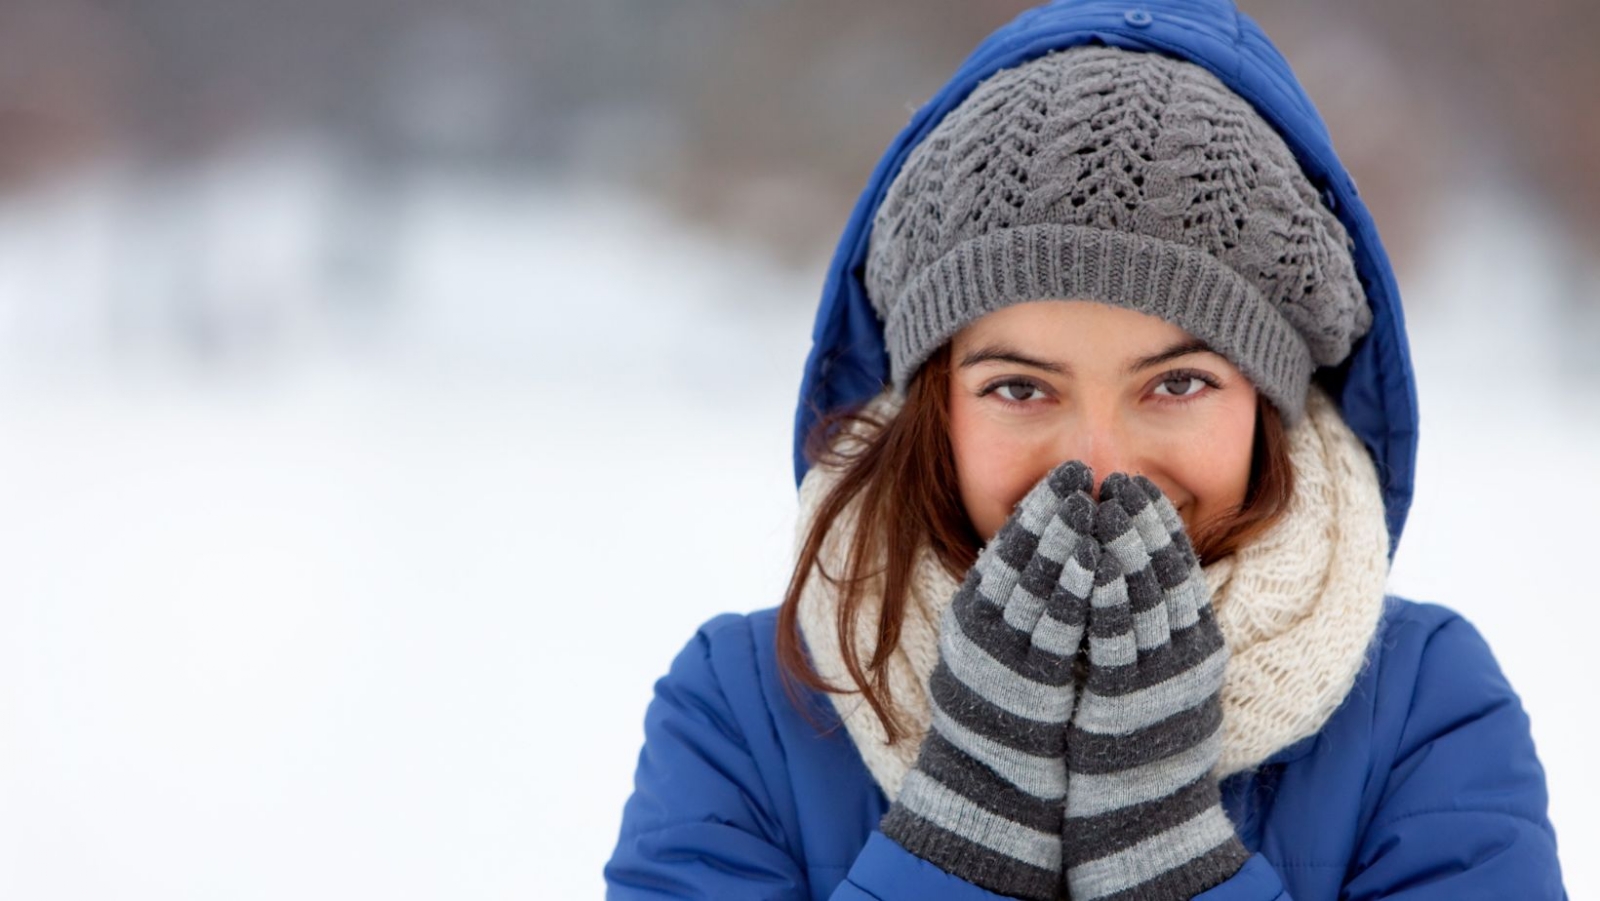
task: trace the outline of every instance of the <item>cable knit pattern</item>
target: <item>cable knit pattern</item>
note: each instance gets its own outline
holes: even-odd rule
[[[1223,723],[1222,753],[1215,773],[1219,778],[1257,766],[1273,753],[1319,730],[1343,700],[1363,665],[1381,613],[1388,567],[1386,526],[1376,472],[1365,449],[1326,396],[1314,387],[1308,397],[1307,416],[1288,432],[1297,486],[1287,514],[1272,530],[1245,549],[1204,569],[1218,623],[1231,652],[1222,691]],[[909,734],[894,746],[888,745],[881,723],[857,693],[829,695],[873,777],[891,800],[897,796],[930,721],[927,685],[938,659],[938,623],[960,584],[925,548],[915,569],[900,645],[890,659],[888,680],[897,719]],[[819,673],[836,686],[851,685],[840,654],[835,623],[836,589],[813,571],[800,602],[800,628]],[[837,471],[814,465],[801,484],[798,535],[802,542],[822,497],[837,479]],[[821,564],[828,572],[841,572],[858,506],[849,506],[823,541]],[[858,630],[860,656],[870,658],[879,600],[869,594],[862,614],[873,619]],[[886,419],[897,411],[901,401],[887,391],[872,401],[868,409]]]
[[[1135,309],[1175,322],[1238,364],[1292,422],[1299,418],[1313,368],[1339,363],[1372,320],[1348,250],[1349,236],[1309,183],[1282,139],[1246,102],[1197,65],[1151,53],[1087,46],[1058,51],[986,79],[912,151],[876,213],[865,270],[868,294],[884,326],[894,384],[902,389],[923,360],[966,323],[1008,304],[1050,298],[1084,298]]]

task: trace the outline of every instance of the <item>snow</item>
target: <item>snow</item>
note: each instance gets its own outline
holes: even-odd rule
[[[0,535],[9,561],[0,635],[0,895],[33,899],[596,897],[627,793],[651,686],[699,623],[719,612],[771,606],[781,597],[793,543],[792,411],[823,262],[793,273],[605,186],[499,182],[433,173],[397,181],[368,243],[342,247],[328,196],[338,182],[316,150],[254,153],[160,183],[112,169],[0,207]],[[1507,240],[1503,200],[1452,213],[1438,256],[1416,279],[1411,320],[1425,416],[1418,499],[1392,579],[1396,590],[1459,608],[1483,630],[1533,718],[1573,896],[1600,889],[1600,868],[1575,852],[1600,838],[1582,813],[1600,799],[1595,772],[1580,761],[1589,701],[1578,668],[1596,624],[1582,527],[1600,502],[1594,466],[1600,406],[1544,349],[1558,330],[1543,290],[1480,263],[1488,241],[1517,267],[1542,260],[1537,222]],[[1503,291],[1529,299],[1508,316]]]

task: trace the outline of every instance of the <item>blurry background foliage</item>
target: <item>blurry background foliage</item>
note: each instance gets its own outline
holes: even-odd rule
[[[0,7],[0,198],[110,156],[155,172],[176,170],[265,137],[311,139],[347,161],[335,178],[349,203],[363,207],[416,167],[462,167],[585,177],[642,189],[728,234],[754,237],[781,259],[805,263],[825,252],[884,145],[983,35],[1029,5],[1017,0],[648,0],[389,2],[385,0],[137,0],[6,0]],[[1582,258],[1600,251],[1600,56],[1600,5],[1588,0],[1340,0],[1246,0],[1241,5],[1279,42],[1326,119],[1402,268],[1443,195],[1473,181],[1494,180],[1543,209]],[[1592,293],[1574,292],[1572,303],[1595,303]],[[331,265],[373,263],[371,259],[333,259]]]

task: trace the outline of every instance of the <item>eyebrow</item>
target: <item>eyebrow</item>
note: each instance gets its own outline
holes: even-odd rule
[[[961,360],[958,368],[966,368],[988,362],[1007,362],[1058,374],[1071,374],[1072,368],[1069,364],[1031,357],[1004,343],[985,345],[969,352]],[[1126,374],[1135,374],[1173,359],[1200,352],[1215,353],[1206,343],[1196,338],[1189,338],[1156,353],[1136,358],[1129,362],[1125,369]]]

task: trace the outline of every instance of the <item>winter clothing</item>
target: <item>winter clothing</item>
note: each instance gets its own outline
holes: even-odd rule
[[[1062,820],[1067,788],[1065,753],[1075,694],[1073,662],[1083,638],[1099,547],[1091,533],[1095,522],[1091,474],[1085,465],[1071,460],[1059,466],[1028,494],[982,554],[948,607],[941,626],[939,657],[928,686],[932,704],[931,730],[922,743],[918,759],[881,826],[882,832],[926,861],[1004,896],[1052,901],[1059,887],[1062,864]]]
[[[1348,424],[1370,451],[1380,475],[1392,552],[1402,533],[1412,494],[1416,451],[1416,392],[1395,279],[1376,229],[1350,177],[1339,162],[1323,123],[1286,63],[1259,28],[1227,0],[1154,0],[1133,6],[1111,0],[1065,0],[1030,9],[983,41],[952,77],[913,117],[880,160],[848,221],[827,273],[797,407],[793,454],[797,483],[809,467],[803,451],[806,437],[823,412],[859,405],[878,394],[890,375],[883,330],[862,279],[873,220],[889,186],[910,155],[951,110],[988,77],[1058,49],[1093,44],[1160,54],[1194,63],[1216,76],[1229,90],[1248,101],[1292,151],[1305,176],[1354,241],[1350,249],[1373,319],[1370,331],[1341,366],[1317,372],[1318,380],[1334,397]]]
[[[1220,784],[1224,808],[1252,858],[1232,879],[1201,896],[1202,901],[1504,901],[1552,901],[1563,897],[1543,780],[1523,709],[1473,626],[1444,608],[1390,599],[1367,666],[1340,707],[1319,732]],[[823,697],[810,692],[789,696],[775,656],[776,611],[770,609],[747,615],[723,614],[697,630],[659,683],[644,720],[645,742],[614,855],[604,870],[611,900],[699,898],[750,901],[996,901],[1001,897],[924,861],[875,830],[889,804]]]
[[[873,224],[889,186],[921,143],[988,77],[1064,48],[1100,43],[1198,64],[1250,105],[1278,135],[1354,243],[1350,251],[1373,321],[1344,364],[1317,372],[1304,417],[1289,433],[1298,480],[1290,514],[1271,534],[1204,570],[1218,628],[1232,654],[1219,685],[1182,676],[1202,698],[1220,690],[1221,732],[1216,742],[1219,802],[1248,861],[1198,897],[1206,901],[1376,899],[1563,898],[1542,773],[1519,702],[1477,632],[1449,610],[1381,596],[1384,566],[1403,528],[1411,494],[1416,422],[1415,392],[1394,281],[1374,228],[1310,103],[1264,35],[1224,0],[1152,0],[1134,9],[1100,0],[1070,0],[1031,10],[984,42],[890,147],[851,218],[827,278],[797,415],[796,466],[805,525],[832,472],[808,467],[799,449],[818,414],[864,402],[891,404],[889,352],[863,280]],[[607,878],[611,898],[928,899],[971,901],[1000,897],[983,885],[931,863],[877,829],[894,801],[912,792],[913,751],[934,721],[926,686],[940,659],[939,624],[959,586],[930,556],[918,564],[888,687],[912,738],[886,747],[858,695],[821,695],[787,683],[776,657],[775,610],[719,617],[700,629],[659,684],[645,720],[646,741]],[[1062,847],[1087,893],[1128,885],[1129,869],[1106,865],[1107,833],[1093,830]],[[803,633],[820,673],[836,682],[837,635],[826,632],[829,597],[814,577],[801,607]],[[1188,854],[1136,854],[1140,865],[1184,874],[1222,829],[1198,828]],[[1165,809],[1180,800],[1101,791],[1091,817],[1152,800]],[[848,509],[823,541],[824,555],[840,553],[854,518]],[[1195,887],[1237,863],[1237,848],[1219,838],[1228,855]],[[1068,771],[1065,815],[1073,816],[1073,786],[1082,771]],[[1125,768],[1129,755],[1111,750],[1105,767]],[[1106,572],[1102,601],[1116,599],[1115,577]],[[865,641],[876,633],[870,620],[857,629]],[[1143,606],[1149,582],[1131,591]],[[928,823],[943,814],[922,805]]]
[[[1314,390],[1306,419],[1290,433],[1297,494],[1271,562],[1256,543],[1244,550],[1256,560],[1225,559],[1206,568],[1219,624],[1234,652],[1226,673],[1221,795],[1224,808],[1252,859],[1231,879],[1202,896],[1206,901],[1519,898],[1534,901],[1563,898],[1543,778],[1521,705],[1477,631],[1450,610],[1390,598],[1378,604],[1333,588],[1360,579],[1374,557],[1379,575],[1370,598],[1381,594],[1384,543],[1372,464],[1329,402]],[[684,898],[995,901],[997,894],[949,874],[876,831],[912,761],[893,771],[898,749],[916,749],[920,733],[889,747],[861,739],[878,720],[857,695],[789,694],[775,654],[775,610],[719,617],[699,629],[659,683],[645,722],[646,741],[615,853],[606,870],[611,899]],[[937,660],[937,640],[920,643],[910,629],[937,638],[940,613],[919,600],[934,579],[926,565],[915,573],[898,665],[930,674]],[[1307,686],[1336,705],[1302,737],[1255,759],[1256,739],[1227,729],[1231,720],[1252,718],[1262,732],[1291,736],[1308,718],[1294,706]],[[835,471],[817,466],[801,489],[801,529],[813,514]],[[1349,691],[1329,691],[1346,659],[1325,644],[1350,644],[1359,640]],[[807,627],[807,643],[825,677],[837,640],[815,640]],[[1327,582],[1330,589],[1308,605],[1297,579]],[[830,530],[823,547],[836,555],[848,546],[848,530]],[[900,681],[890,685],[905,720],[914,724]],[[1318,434],[1318,421],[1339,424],[1331,436]],[[917,690],[928,722],[925,680]],[[1368,602],[1375,627],[1362,630]]]
[[[1387,544],[1376,477],[1367,454],[1321,389],[1310,390],[1307,416],[1287,434],[1296,487],[1285,515],[1268,534],[1202,572],[1218,625],[1234,655],[1227,665],[1221,703],[1223,722],[1216,776],[1252,767],[1322,729],[1357,680],[1382,611]],[[931,553],[918,560],[899,645],[889,661],[888,684],[899,723],[912,725],[915,738],[930,720],[927,687],[945,627],[932,625],[945,616],[958,585]],[[914,740],[887,746],[879,718],[854,695],[827,695],[869,770],[890,798],[895,797],[917,747]],[[838,642],[836,590],[814,572],[800,604],[800,626],[818,672],[835,684],[849,684]],[[827,535],[818,564],[821,571],[840,573],[854,533],[855,507],[849,507]],[[836,481],[837,470],[820,465],[809,472],[802,487],[798,536],[807,534],[815,509]],[[868,408],[874,419],[885,420],[898,411],[900,401],[886,392]],[[1089,830],[1066,829],[1067,837],[1104,834],[1104,820]],[[1135,570],[1144,568],[1136,548],[1122,552]],[[1119,547],[1102,526],[1101,544]],[[1101,490],[1115,490],[1119,476],[1111,475]],[[1179,519],[1167,523],[1185,544]],[[1203,800],[1203,786],[1182,800]],[[868,621],[859,632],[874,635],[876,623]],[[1088,746],[1069,735],[1067,747]],[[1167,585],[1182,586],[1183,580],[1168,576]],[[844,441],[864,436],[851,431]],[[877,609],[874,596],[865,609]]]
[[[1102,549],[1088,608],[1088,668],[1066,741],[1068,768],[1064,862],[1070,898],[1083,900],[1160,901],[1191,898],[1235,875],[1249,857],[1222,808],[1218,786],[1211,774],[1220,756],[1221,691],[1228,652],[1212,612],[1202,571],[1177,513],[1155,484],[1115,472],[1104,480],[1094,531]]]
[[[1296,487],[1286,514],[1268,535],[1205,568],[1204,575],[1217,619],[1231,651],[1223,692],[1223,740],[1218,775],[1227,775],[1256,766],[1275,752],[1321,730],[1353,686],[1379,624],[1387,566],[1383,513],[1376,475],[1369,456],[1323,392],[1312,388],[1306,417],[1287,434]],[[899,644],[888,663],[887,684],[902,724],[912,731],[913,741],[888,745],[878,717],[853,694],[828,696],[875,780],[893,798],[912,763],[930,711],[925,687],[936,661],[941,617],[960,585],[930,553],[916,562]],[[836,620],[837,598],[826,582],[813,575],[800,602],[800,626],[817,671],[832,684],[850,684],[840,651]],[[825,572],[842,572],[854,531],[855,507],[850,506],[824,539],[819,565]],[[801,489],[798,535],[806,535],[816,506],[836,481],[836,471],[820,465],[807,474]],[[867,408],[874,417],[884,420],[898,410],[900,402],[886,391]],[[875,621],[858,630],[859,652],[869,652]]]
[[[1340,222],[1321,202],[1282,140],[1247,104],[1202,67],[1154,54],[1081,45],[996,73],[983,82],[912,151],[876,214],[866,261],[867,292],[884,327],[894,385],[901,392],[922,361],[970,321],[1009,304],[1052,298],[1097,300],[1156,315],[1178,325],[1236,364],[1291,422],[1299,419],[1313,367],[1339,364],[1371,322]]]

